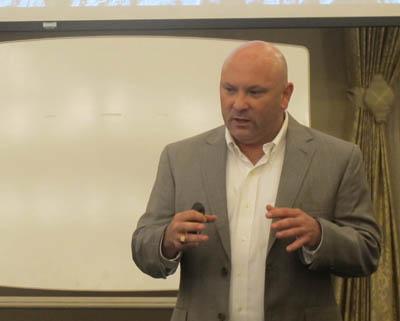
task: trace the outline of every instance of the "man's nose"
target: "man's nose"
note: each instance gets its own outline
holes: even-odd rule
[[[234,109],[238,110],[239,111],[248,109],[249,106],[248,105],[246,94],[242,92],[238,92],[236,96],[234,97],[234,101],[233,105]]]

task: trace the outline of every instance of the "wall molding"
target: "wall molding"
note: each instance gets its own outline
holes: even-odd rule
[[[176,301],[176,297],[54,297],[36,296],[38,297],[5,296],[0,298],[0,309],[7,308],[131,308],[148,308],[163,309],[174,308]]]

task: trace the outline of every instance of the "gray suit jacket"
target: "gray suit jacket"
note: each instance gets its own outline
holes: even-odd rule
[[[379,231],[373,217],[373,212],[359,148],[354,145],[337,139],[303,126],[290,117],[288,127],[285,157],[275,206],[299,208],[318,219],[323,229],[323,241],[311,265],[305,265],[301,252],[287,253],[284,248],[294,240],[276,239],[273,232],[270,237],[266,265],[265,302],[265,317],[267,321],[332,320],[341,320],[332,291],[331,274],[343,276],[364,276],[376,271],[380,255]],[[227,150],[223,126],[202,134],[167,146],[162,153],[157,176],[145,213],[140,219],[132,240],[133,259],[142,271],[154,277],[165,277],[177,267],[164,262],[160,256],[159,247],[163,232],[175,213],[190,209],[194,202],[203,202],[207,212],[218,216],[217,222],[207,225],[206,232],[210,238],[209,242],[198,247],[184,252],[181,259],[181,277],[177,304],[172,317],[173,321],[188,320],[229,320],[228,307],[231,262],[229,226],[227,212],[225,171]]]

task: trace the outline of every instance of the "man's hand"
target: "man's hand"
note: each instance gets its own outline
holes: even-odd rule
[[[299,209],[285,208],[280,208],[267,205],[267,210],[266,217],[269,219],[277,218],[278,220],[271,224],[271,230],[276,231],[276,238],[295,238],[297,239],[286,248],[287,252],[292,252],[304,246],[311,250],[315,250],[318,246],[321,240],[321,227],[318,221],[306,213]]]
[[[176,214],[166,229],[162,245],[162,252],[165,257],[171,259],[175,257],[179,252],[189,248],[195,247],[205,242],[210,238],[206,235],[196,233],[203,231],[206,223],[213,222],[218,218],[214,215],[205,215],[194,210],[189,210],[182,212]]]

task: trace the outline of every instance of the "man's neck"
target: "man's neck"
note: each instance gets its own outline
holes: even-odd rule
[[[240,144],[241,143],[237,144],[242,153],[251,161],[253,165],[257,164],[257,163],[264,155],[263,145],[250,145]]]
[[[272,142],[278,134],[282,126],[283,122],[282,122],[281,126],[275,131],[271,134],[267,136],[263,139],[264,143],[248,144],[241,143],[237,141],[236,142],[237,145],[243,154],[247,156],[247,157],[252,163],[254,166],[264,155],[264,144],[268,142]]]
[[[264,144],[268,142],[272,142],[277,136],[281,130],[287,116],[284,113],[284,116],[280,125],[277,129],[265,136],[261,141],[264,141],[264,143],[247,144],[238,142],[236,139],[234,139],[236,144],[244,155],[251,161],[253,165],[257,164],[257,163],[264,155],[265,154],[264,149]]]

